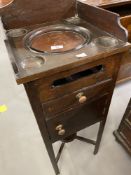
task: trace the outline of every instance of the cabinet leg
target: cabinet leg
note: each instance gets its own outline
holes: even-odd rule
[[[56,175],[60,174],[60,173],[57,163],[54,152],[53,147],[51,142],[49,143],[45,143],[48,154],[53,167],[56,174]]]
[[[45,119],[43,116],[43,109],[39,99],[38,98],[37,93],[33,93],[35,92],[35,86],[31,84],[26,84],[28,83],[24,84],[26,91],[30,101],[30,103],[32,107],[33,111],[35,115],[36,120],[38,124],[41,134],[42,137],[46,147],[49,157],[53,167],[56,174],[57,175],[60,173],[59,170],[55,156],[51,140],[49,139],[49,135],[47,129]]]
[[[99,130],[97,136],[96,144],[94,152],[94,154],[97,154],[99,149],[100,144],[103,132],[106,120],[105,121],[101,121],[100,123]]]

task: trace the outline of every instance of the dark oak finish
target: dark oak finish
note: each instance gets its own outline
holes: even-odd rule
[[[71,91],[66,93],[68,94],[64,97],[61,92],[62,97],[58,98],[61,91],[62,86],[59,87],[59,92],[57,91],[53,94],[56,94],[52,102],[47,99],[42,98],[42,101],[39,94],[44,91],[48,92],[49,89],[42,89],[38,88],[41,84],[41,82],[48,84],[50,82],[41,80],[37,80],[30,82],[24,84],[33,110],[44,140],[46,142],[46,146],[53,165],[55,170],[56,174],[58,174],[58,168],[56,163],[58,160],[62,151],[64,144],[62,144],[55,163],[55,157],[53,153],[52,147],[52,143],[58,140],[65,140],[73,134],[80,130],[97,122],[100,122],[100,126],[96,143],[85,139],[87,143],[88,142],[95,143],[95,148],[94,153],[95,155],[98,151],[104,128],[111,99],[120,64],[120,60],[121,54],[116,55],[111,57],[106,58],[111,64],[110,59],[115,63],[110,75],[110,79],[104,80],[100,80],[91,86],[87,84],[84,90],[86,93],[86,87],[89,94],[85,94],[88,100],[84,104],[70,102],[73,98],[76,100],[75,96],[71,97],[72,96],[72,90],[75,94],[73,87],[71,87]],[[52,112],[52,116],[50,116],[50,111],[47,111],[44,107],[50,104],[57,110]],[[57,72],[55,75],[49,78],[54,79],[58,78]],[[63,106],[59,106],[59,102],[57,107],[57,102],[59,99]],[[95,65],[99,61],[94,61],[91,65]],[[83,92],[82,87],[79,87],[79,92]],[[80,84],[84,84],[84,79],[82,79]],[[104,62],[100,58],[99,63]],[[63,75],[67,76],[66,72],[64,72]],[[82,68],[80,67],[82,66],[78,67],[78,71]],[[68,88],[64,87],[65,91]],[[55,129],[59,127],[61,129]],[[45,101],[43,105],[43,100]],[[65,101],[65,107],[64,105],[64,101]],[[80,139],[79,137],[75,139]],[[64,99],[66,97],[66,101]],[[61,100],[62,98],[62,103]]]
[[[67,111],[60,114],[51,119],[48,119],[47,122],[47,126],[49,130],[49,134],[52,141],[53,142],[60,140],[70,135],[79,131],[84,128],[92,125],[93,124],[102,120],[104,116],[104,108],[102,107],[106,107],[107,97],[108,96],[105,96],[100,98],[99,99],[92,102],[91,103],[91,99],[89,103],[90,104],[86,103],[82,104],[73,108],[73,110],[71,109],[67,110]],[[56,129],[57,126],[61,124],[62,126],[63,124],[63,129],[65,130],[65,134],[60,136],[59,135],[57,130]]]
[[[76,139],[95,145],[94,154],[98,152],[108,112],[119,69],[121,60],[125,52],[127,52],[131,46],[129,43],[125,42],[127,38],[126,32],[119,24],[119,16],[111,12],[80,3],[75,4],[74,0],[68,0],[60,1],[48,0],[41,1],[17,0],[4,10],[0,10],[5,29],[11,29],[15,27],[24,27],[17,29],[7,31],[7,40],[5,41],[10,57],[11,62],[16,76],[16,80],[18,84],[24,84],[25,88],[43,139],[56,174],[60,174],[57,163],[59,159],[65,143],[72,141]],[[24,42],[27,41],[24,37],[26,33],[32,31],[37,28],[46,27],[48,28],[50,24],[55,24],[60,25],[80,27],[89,30],[90,41],[84,45],[84,47],[62,54],[52,54],[48,55],[39,53],[35,53],[25,47]],[[78,136],[77,132],[98,122],[100,123],[96,141],[95,141]],[[59,140],[63,141],[56,157],[54,153],[52,144]],[[67,44],[74,48],[74,42],[76,45],[76,37],[69,36],[71,37]],[[40,64],[34,66],[35,61],[31,62],[25,69],[24,64],[30,60],[30,58],[39,61]],[[44,46],[44,49],[51,50],[47,46],[51,45],[52,41],[50,38]],[[60,37],[62,44],[67,36],[63,35],[64,38]],[[76,17],[75,15],[76,7],[78,13]],[[41,42],[39,42],[37,46],[41,46]],[[107,21],[110,17],[109,23],[107,25]],[[110,28],[112,23],[114,27]],[[64,19],[71,16],[72,18]],[[58,22],[53,20],[61,20]],[[48,23],[42,23],[48,21]],[[67,48],[70,47],[66,45]]]
[[[103,8],[107,10],[115,13],[120,15],[120,21],[123,27],[124,26],[126,30],[127,28],[128,36],[128,41],[131,42],[131,0],[102,0],[104,1],[98,0],[87,0],[83,2],[86,3],[90,5],[99,6],[97,7]],[[131,79],[131,55],[130,51],[128,51],[123,58],[121,64],[120,70],[118,76],[117,83],[120,83]],[[112,28],[112,25],[111,26]]]
[[[128,35],[128,41],[131,42],[131,6],[131,2],[130,0],[129,4],[125,5],[121,5],[114,7],[112,7],[106,9],[119,14],[121,18],[120,21],[122,25],[123,26],[127,29]],[[122,82],[126,80],[130,80],[131,78],[131,51],[128,51],[123,58],[121,64],[120,70],[118,76],[118,83]]]
[[[103,59],[101,61],[97,61],[92,63],[83,65],[76,68],[71,68],[73,69],[69,70],[56,74],[56,76],[51,76],[47,78],[40,79],[37,83],[36,85],[38,90],[38,92],[41,102],[42,102],[53,99],[53,98],[57,98],[64,95],[68,94],[68,93],[76,91],[85,87],[88,87],[97,83],[101,81],[108,80],[112,78],[112,75],[116,64],[114,59],[118,56],[113,56],[115,57],[108,57],[108,62]],[[92,74],[92,75],[81,77],[78,78],[77,81],[71,81],[68,83],[58,86],[52,86],[54,81],[57,80],[61,79],[64,77],[69,77],[73,74],[77,73],[84,70],[87,70],[93,67],[95,67],[98,65],[103,65],[103,70],[100,71],[100,72]],[[117,63],[117,60],[116,61]]]
[[[18,28],[30,25],[43,23],[46,22],[63,19],[63,18],[67,18],[75,15],[75,0],[65,0],[63,1],[59,0],[55,1],[51,0],[16,0],[6,8],[0,9],[0,14],[2,15],[2,19],[5,27],[7,29],[14,28]]]
[[[118,130],[115,131],[114,134],[116,138],[116,139],[120,144],[124,146],[124,147],[128,152],[131,156],[131,98],[130,100],[126,110],[121,122],[119,127]]]
[[[124,28],[121,28],[121,30],[118,30],[120,27],[119,19],[119,15],[116,15],[112,13],[109,13],[107,10],[103,9],[98,8],[100,7],[95,7],[88,5],[85,6],[84,4],[78,1],[78,8],[77,6],[78,11],[79,15],[80,13],[80,17],[96,26],[107,32],[112,34],[113,36],[117,36],[116,37],[121,39],[122,40],[127,41],[127,36]],[[95,19],[94,17],[95,15]],[[104,15],[104,19],[103,17]],[[100,15],[97,15],[98,14]]]
[[[85,39],[86,38],[82,37],[76,33],[73,33],[69,31],[62,31],[64,32],[58,31],[60,32],[55,33],[57,32],[48,33],[45,35],[41,35],[38,37],[33,39],[31,47],[36,49],[42,51],[52,52],[51,47],[52,46],[57,45],[59,45],[57,46],[62,45],[63,47],[60,51],[63,52],[67,51],[74,48],[78,46],[82,43],[83,43]],[[59,51],[59,50],[60,49],[55,49],[55,51]],[[56,37],[57,39],[57,44],[56,41]]]
[[[76,71],[80,65],[82,66],[86,64],[91,65],[93,61],[95,61],[112,55],[116,55],[118,53],[122,53],[126,51],[130,48],[129,44],[119,40],[117,45],[113,47],[102,47],[94,43],[94,40],[100,37],[111,37],[111,35],[99,29],[94,26],[92,26],[84,20],[78,17],[76,18],[70,19],[70,22],[64,20],[58,23],[62,24],[75,25],[75,23],[80,26],[87,28],[91,33],[91,40],[89,44],[82,48],[78,50],[73,52],[69,52],[68,54],[63,54],[61,57],[61,54],[53,55],[53,59],[51,55],[41,55],[39,52],[37,55],[40,56],[46,60],[44,64],[40,67],[33,68],[28,71],[27,70],[22,68],[21,64],[24,60],[31,56],[36,57],[35,53],[27,51],[24,46],[23,42],[23,38],[25,34],[21,37],[9,37],[7,42],[6,43],[10,56],[11,62],[13,63],[15,74],[16,72],[16,80],[18,84],[24,83],[38,79],[43,78],[44,78],[46,82],[46,77],[53,75],[56,73],[68,71],[73,71],[76,67]],[[33,30],[38,27],[40,28],[41,27],[50,25],[52,23],[47,23],[49,24],[44,24],[27,27],[24,29],[28,31]],[[84,57],[79,58],[76,56],[82,53],[86,54],[85,55]],[[14,32],[15,34],[15,30],[13,30]],[[56,22],[53,23],[56,24]],[[121,31],[121,26],[120,29]],[[105,76],[107,75],[102,75]]]
[[[51,162],[56,174],[59,174],[59,170],[57,165],[57,161],[56,161],[54,152],[52,144],[50,140],[50,139],[47,128],[45,119],[44,119],[43,115],[43,111],[42,106],[36,93],[35,94],[35,89],[32,83],[32,82],[29,83],[24,85],[26,91],[31,105],[33,111],[36,118],[36,120],[38,124],[43,140],[47,149],[47,151],[49,155]]]
[[[82,94],[86,96],[86,101],[88,102],[94,98],[102,96],[100,95],[102,94],[106,94],[110,92],[108,91],[112,88],[111,85],[111,79],[107,80],[106,80],[91,86],[89,86],[73,92],[73,93],[65,95],[61,97],[54,100],[51,100],[47,102],[43,103],[43,105],[44,111],[47,117],[52,117],[56,114],[62,112],[63,112],[68,109],[71,108],[75,107],[79,107],[80,105],[78,98],[77,100],[77,95],[80,93],[84,93]]]

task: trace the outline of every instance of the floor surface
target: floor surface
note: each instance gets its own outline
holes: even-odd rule
[[[5,113],[0,113],[0,175],[55,175],[53,170],[44,145],[37,125],[28,100],[26,94],[22,85],[17,85],[14,78],[12,69],[9,60],[7,52],[3,42],[4,35],[2,30],[0,28],[0,105],[4,104],[7,105],[8,109]],[[114,95],[112,101],[104,133],[99,152],[95,157],[93,154],[93,150],[94,146],[78,141],[74,141],[66,145],[59,163],[60,170],[62,175],[131,175],[131,159],[122,147],[116,142],[114,137],[112,133],[118,126],[122,117],[130,97],[131,97],[131,82],[122,84],[116,87]],[[80,135],[91,138],[95,138],[98,129],[98,125],[94,125],[94,126],[84,130],[79,133]],[[55,151],[57,151],[60,143],[56,143],[54,146]]]

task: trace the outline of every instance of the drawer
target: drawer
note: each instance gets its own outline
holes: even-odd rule
[[[107,62],[107,60],[96,61],[95,63],[86,64],[76,68],[71,68],[73,69],[64,72],[60,72],[60,73],[55,75],[48,78],[42,79],[36,82],[36,86],[39,98],[41,102],[42,102],[57,98],[61,96],[65,95],[78,90],[82,88],[85,88],[91,85],[93,85],[105,80],[107,80],[113,76],[113,72],[115,71],[115,63],[117,60],[114,55],[114,57],[109,58]]]
[[[49,118],[53,117],[57,114],[66,110],[70,108],[70,109],[76,107],[74,106],[79,106],[83,104],[84,103],[88,103],[89,100],[98,98],[103,95],[109,93],[112,87],[111,86],[111,79],[107,80],[103,83],[103,82],[96,85],[97,84],[87,87],[89,88],[84,88],[80,90],[76,91],[72,93],[56,99],[43,103],[43,107],[45,115]]]
[[[56,116],[57,117],[51,118],[46,120],[47,127],[51,140],[54,142],[58,140],[62,140],[62,139],[75,133],[80,130],[85,128],[97,122],[102,121],[100,120],[104,117],[104,113],[107,100],[108,96],[104,96],[96,100],[89,103],[78,106],[72,110],[72,109],[69,110]]]
[[[127,124],[123,124],[123,125],[121,129],[120,134],[125,141],[127,142],[130,147],[131,147],[131,126],[130,128]]]

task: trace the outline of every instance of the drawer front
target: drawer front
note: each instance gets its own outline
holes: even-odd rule
[[[130,128],[127,124],[123,124],[123,125],[121,129],[120,134],[130,147],[131,149],[131,126]]]
[[[109,93],[112,87],[111,86],[111,80],[108,80],[103,83],[99,83],[99,86],[98,84],[93,86],[87,87],[89,88],[84,88],[71,94],[66,95],[61,98],[58,98],[54,100],[49,101],[45,103],[43,103],[43,106],[44,112],[48,118],[53,117],[57,114],[66,110],[70,108],[74,108],[75,106],[79,106],[83,104],[88,103],[89,100],[98,98],[103,95]]]
[[[105,108],[104,107],[106,106],[107,98],[109,96],[104,96],[99,99],[95,101],[93,101],[87,104],[84,104],[72,110],[71,109],[63,113],[62,113],[54,118],[53,118],[46,120],[48,130],[51,140],[54,142],[58,140],[62,140],[62,139],[75,133],[80,130],[85,128],[95,123],[100,121],[104,115]]]
[[[48,78],[39,80],[36,85],[38,93],[39,98],[41,102],[42,102],[57,98],[61,96],[65,95],[78,90],[82,88],[87,87],[89,86],[108,79],[112,77],[115,70],[115,61],[117,61],[117,59],[111,58],[109,58],[108,61],[103,60],[92,63],[85,65],[63,72],[60,73]]]

